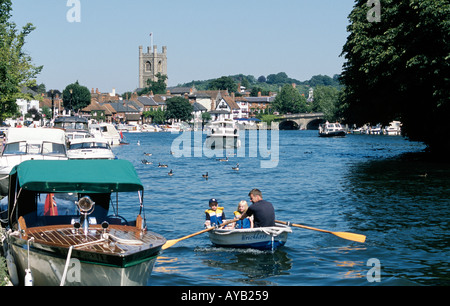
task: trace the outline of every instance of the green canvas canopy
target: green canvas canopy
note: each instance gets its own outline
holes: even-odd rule
[[[127,192],[143,190],[143,186],[138,176],[134,167],[129,161],[123,160],[32,160],[23,162],[12,169],[10,175],[12,177],[17,175],[18,185],[25,190],[44,192],[50,193],[61,192],[98,193],[123,192]]]

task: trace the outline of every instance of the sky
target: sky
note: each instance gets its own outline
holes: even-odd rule
[[[353,8],[354,0],[179,0],[13,0],[12,19],[20,28],[30,21],[36,28],[27,38],[24,51],[32,57],[34,65],[44,65],[43,71],[37,77],[37,84],[45,83],[47,90],[56,89],[62,90],[68,85],[77,81],[90,90],[98,88],[100,92],[111,92],[114,87],[118,94],[138,88],[138,62],[139,46],[143,46],[144,52],[151,43],[149,34],[153,32],[153,42],[161,53],[162,46],[167,46],[168,70],[168,86],[174,86],[194,80],[204,80],[237,74],[252,75],[256,77],[285,72],[290,77],[303,81],[320,74],[332,76],[341,73],[344,58],[340,56],[347,37],[348,16]]]

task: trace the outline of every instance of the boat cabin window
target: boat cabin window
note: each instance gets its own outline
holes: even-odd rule
[[[69,129],[84,130],[88,130],[88,126],[86,123],[80,122],[55,122],[55,126],[56,128]]]
[[[83,143],[79,143],[71,144],[70,147],[71,150],[76,149],[91,149],[95,148],[104,149],[109,149],[110,147],[107,143],[97,142],[85,142]]]
[[[64,154],[62,155],[66,154],[66,149],[64,144],[53,143],[49,142],[43,142],[42,154],[45,155]]]
[[[60,144],[48,142],[43,142],[41,146],[41,144],[35,144],[27,143],[24,141],[22,142],[8,143],[3,151],[3,155],[9,155],[32,154],[41,154],[45,155],[60,154],[65,154],[65,148],[64,144]]]
[[[3,155],[12,155],[23,154],[27,154],[27,146],[26,142],[16,142],[14,143],[10,143],[6,144],[5,148],[3,152]]]

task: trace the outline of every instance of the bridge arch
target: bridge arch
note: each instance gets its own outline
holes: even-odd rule
[[[324,113],[301,113],[299,114],[290,114],[282,115],[275,120],[279,122],[279,130],[296,129],[307,129],[318,130],[319,124],[324,122]]]
[[[325,120],[323,119],[315,119],[310,121],[309,121],[306,126],[306,129],[309,130],[317,130],[319,129],[319,125],[325,123]]]
[[[300,127],[297,122],[296,122],[292,120],[284,120],[279,123],[279,130],[298,130]]]

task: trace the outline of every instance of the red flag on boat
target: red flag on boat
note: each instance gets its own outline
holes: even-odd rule
[[[120,135],[121,139],[123,139],[123,135],[122,131],[120,131]]]
[[[48,193],[45,201],[44,212],[44,216],[57,216],[58,214],[57,206],[54,198],[54,194],[52,193]]]

